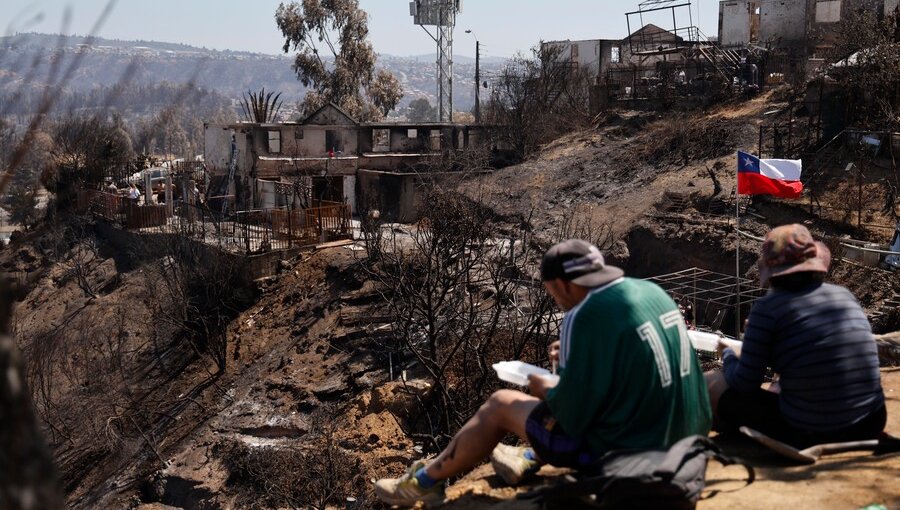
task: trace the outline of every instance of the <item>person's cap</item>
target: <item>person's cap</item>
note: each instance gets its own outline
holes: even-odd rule
[[[569,281],[577,285],[588,288],[598,287],[622,277],[624,273],[622,269],[606,264],[601,251],[595,246],[585,241],[573,239],[555,245],[546,252],[541,263],[541,275],[542,282],[557,279]]]
[[[831,252],[825,244],[814,240],[808,229],[802,225],[796,224],[779,226],[768,233],[764,242],[759,262],[760,280],[765,285],[771,278],[800,272],[820,272],[827,273],[831,262]]]

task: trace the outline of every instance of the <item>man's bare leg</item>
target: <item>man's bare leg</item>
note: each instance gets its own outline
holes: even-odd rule
[[[718,413],[718,404],[721,397],[728,388],[728,385],[722,371],[709,371],[704,374],[705,381],[707,386],[712,412],[714,417],[717,417]]]
[[[426,469],[427,476],[435,480],[443,480],[460,474],[482,462],[507,433],[512,433],[527,441],[525,426],[528,415],[541,401],[537,398],[518,391],[510,390],[501,390],[494,393],[481,407],[477,412],[457,433],[448,446]]]

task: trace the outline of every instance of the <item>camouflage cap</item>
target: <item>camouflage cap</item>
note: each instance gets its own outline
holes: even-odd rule
[[[820,242],[815,241],[807,228],[799,224],[792,224],[777,227],[768,233],[762,247],[762,252],[758,263],[761,283],[765,285],[771,278],[801,272],[828,272],[831,260],[831,253],[827,246]]]

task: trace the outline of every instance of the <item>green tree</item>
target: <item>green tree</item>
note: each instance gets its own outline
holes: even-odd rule
[[[432,122],[436,120],[437,115],[437,111],[426,98],[419,98],[412,101],[409,106],[407,116],[410,121],[415,122]]]
[[[51,137],[42,131],[36,131],[13,177],[8,190],[0,200],[0,205],[9,212],[9,221],[23,225],[26,229],[33,225],[39,216],[39,212],[36,208],[38,202],[37,195],[40,185],[39,178],[49,162],[49,155],[53,145]],[[19,140],[11,128],[0,123],[0,147],[8,149],[18,144]],[[8,163],[9,154],[0,154],[0,167],[5,168]]]
[[[375,69],[377,57],[369,40],[368,15],[359,6],[358,0],[304,0],[300,2],[281,3],[276,12],[276,22],[285,39],[283,49],[285,53],[296,52],[293,68],[302,84],[309,89],[300,104],[305,116],[329,102],[333,102],[361,121],[379,120],[394,109],[402,96],[400,83],[389,72]]]
[[[10,222],[21,225],[27,230],[32,226],[38,218],[37,202],[37,192],[34,185],[25,184],[13,181],[7,193],[3,198],[2,205],[8,211]]]

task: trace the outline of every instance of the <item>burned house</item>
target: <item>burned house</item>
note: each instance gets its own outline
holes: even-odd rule
[[[855,12],[866,11],[887,15],[897,10],[900,0],[778,0],[774,1],[752,0],[721,0],[720,4],[719,23],[719,41],[723,48],[739,49],[749,46],[764,48],[772,54],[772,71],[800,75],[814,71],[820,67],[835,40],[837,25]]]
[[[724,49],[704,35],[693,22],[691,3],[671,0],[644,0],[638,4],[638,10],[626,13],[626,25],[629,35],[621,40],[603,39],[580,41],[553,41],[544,44],[557,48],[559,55],[574,68],[584,69],[593,80],[592,106],[601,109],[611,100],[663,101],[668,103],[676,98],[695,98],[700,100],[715,91],[735,87],[759,86],[752,72],[746,72],[754,63],[747,58],[752,51],[745,48],[738,50]]]
[[[205,124],[205,161],[211,177],[209,195],[211,200],[220,197],[233,201],[235,210],[267,209],[287,206],[302,207],[311,202],[337,202],[349,204],[355,213],[363,208],[376,207],[395,217],[410,217],[411,186],[399,177],[427,165],[430,160],[447,152],[464,149],[477,142],[477,126],[447,123],[361,123],[334,104],[328,104],[299,122],[268,124],[243,122],[223,125]],[[381,183],[400,188],[395,191],[381,189]]]
[[[651,67],[662,61],[680,61],[682,56],[677,52],[672,52],[669,56],[662,52],[652,55],[641,55],[642,48],[635,48],[631,41],[641,41],[655,49],[672,50],[681,46],[684,42],[683,38],[652,24],[647,24],[624,39],[618,40],[611,39],[550,41],[542,43],[544,48],[552,47],[556,49],[559,58],[572,67],[584,70],[592,80],[598,83],[606,79],[611,70],[629,69],[636,66],[640,68]]]

